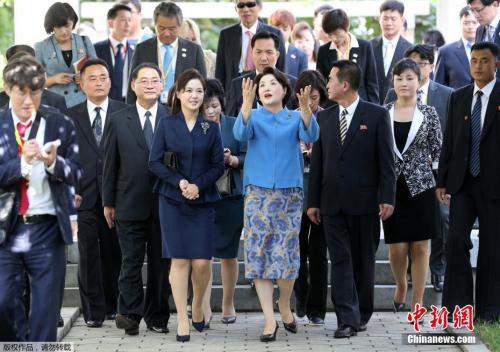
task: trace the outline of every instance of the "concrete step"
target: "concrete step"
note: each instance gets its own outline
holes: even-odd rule
[[[375,270],[375,281],[377,284],[388,285],[394,284],[394,281],[390,265],[388,260],[377,260]],[[78,269],[77,264],[67,264],[65,287],[74,287],[78,286],[77,275]],[[214,261],[212,266],[213,274],[213,285],[222,285],[221,272],[221,263],[217,261]],[[250,284],[250,280],[245,278],[244,262],[240,261],[239,264],[239,274],[237,283],[241,285],[246,285]],[[147,263],[143,264],[142,274],[143,282],[146,282],[147,276]],[[430,273],[427,282],[430,283]],[[330,282],[330,275],[328,275],[328,282]],[[330,264],[328,264],[329,270],[330,272]]]
[[[256,291],[248,285],[237,285],[235,295],[235,307],[237,311],[260,311],[260,306]],[[392,310],[392,305],[395,285],[375,285],[375,295],[374,310]],[[78,291],[78,287],[67,287],[65,291],[63,307],[73,307],[80,306],[80,299]],[[441,304],[441,294],[435,292],[431,285],[427,285],[424,294],[424,304],[427,306]],[[213,285],[211,300],[213,310],[217,312],[221,311],[222,289],[222,285]],[[333,306],[330,297],[330,286],[329,284],[327,302],[328,310],[332,310]],[[411,301],[412,290],[410,286],[407,295],[407,308]],[[169,302],[172,310],[176,309],[171,296]],[[278,290],[275,287],[275,298],[278,294]]]

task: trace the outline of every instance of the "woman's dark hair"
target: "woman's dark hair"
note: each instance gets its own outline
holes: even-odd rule
[[[439,30],[435,29],[429,29],[424,33],[423,38],[423,43],[429,45],[431,45],[437,49],[441,47],[445,44],[445,40],[443,35]]]
[[[45,72],[41,64],[33,57],[29,55],[25,55],[16,59],[11,59],[3,69],[3,76],[4,84],[10,87],[18,86],[19,89],[23,90],[27,87],[33,91],[35,91],[43,89],[46,80],[45,76]]]
[[[52,33],[55,27],[61,27],[66,25],[70,21],[72,21],[72,28],[74,29],[79,19],[76,13],[72,7],[68,3],[56,2],[48,9],[46,15],[45,14],[44,27],[47,34]]]
[[[172,111],[172,115],[178,113],[181,109],[181,104],[179,99],[175,93],[180,92],[184,90],[188,82],[194,79],[196,79],[200,81],[203,87],[204,92],[206,89],[206,81],[199,72],[195,69],[188,69],[178,76],[178,77],[174,84],[170,90],[168,100],[168,106],[170,106]]]
[[[310,85],[312,90],[317,90],[320,95],[320,105],[324,104],[328,100],[328,96],[325,79],[322,74],[318,71],[314,70],[304,70],[299,76],[295,84],[295,93],[298,94],[300,90]]]
[[[347,32],[349,31],[349,20],[347,15],[345,11],[341,9],[335,9],[324,13],[322,21],[322,28],[325,33],[330,34],[334,32],[339,29],[341,29]]]
[[[217,98],[221,105],[221,109],[223,113],[225,110],[225,98],[224,89],[221,83],[218,79],[207,79],[205,85],[204,103],[208,103],[212,98]]]
[[[392,76],[394,80],[394,76],[398,75],[398,76],[402,74],[405,70],[410,70],[414,72],[417,76],[420,81],[421,77],[421,74],[420,69],[417,63],[411,59],[407,58],[403,58],[398,62],[394,65],[392,72]]]
[[[303,21],[301,21],[296,24],[293,29],[291,35],[293,42],[297,39],[303,39],[303,37],[301,33],[304,31],[309,31],[314,41],[314,45],[313,56],[314,61],[317,61],[317,56],[319,48],[319,43],[311,27],[307,22]]]
[[[256,92],[257,101],[262,105],[259,95],[259,84],[262,78],[266,75],[273,75],[276,79],[286,91],[284,97],[282,101],[282,105],[285,106],[287,102],[290,97],[292,92],[290,84],[287,78],[283,73],[276,69],[272,67],[266,67],[261,73],[256,76],[254,81],[257,87]]]

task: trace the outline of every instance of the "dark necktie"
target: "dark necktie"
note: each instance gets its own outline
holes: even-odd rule
[[[347,132],[347,120],[346,115],[347,117],[348,113],[347,109],[344,109],[341,114],[340,119],[340,134],[341,144],[343,144],[345,140]]]
[[[27,190],[28,192],[28,181],[24,178],[22,178],[21,182],[20,197],[20,201],[19,214],[24,215],[28,209],[29,205],[29,200]],[[22,151],[22,148],[24,144],[24,138],[26,134],[27,129],[31,126],[32,122],[31,120],[26,124],[18,122],[16,126],[18,133],[21,138],[21,145],[18,145],[19,154],[21,155]]]
[[[143,131],[144,136],[148,147],[151,151],[151,147],[153,138],[153,129],[152,124],[150,119],[152,115],[150,111],[147,111],[145,114],[146,119],[144,124]]]
[[[101,108],[100,107],[96,107],[95,109],[96,115],[94,120],[92,126],[93,133],[97,144],[99,147],[102,137],[102,119],[100,113]]]
[[[122,92],[123,82],[123,76],[124,60],[122,54],[122,50],[123,44],[117,44],[117,50],[114,59],[113,76],[112,87],[110,97],[118,100],[122,100],[123,96]]]
[[[470,163],[469,167],[471,175],[476,178],[480,171],[480,151],[481,129],[481,117],[482,103],[481,99],[483,92],[479,90],[476,94],[477,98],[473,108],[471,120],[470,145]]]

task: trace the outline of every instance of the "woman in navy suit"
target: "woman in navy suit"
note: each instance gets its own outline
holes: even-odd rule
[[[225,98],[223,86],[217,79],[209,79],[206,83],[206,89],[203,107],[203,114],[205,118],[216,123],[220,126],[224,151],[224,163],[226,168],[230,168],[234,179],[234,188],[231,194],[223,196],[216,206],[216,234],[214,240],[214,257],[221,258],[221,273],[223,289],[221,322],[228,325],[236,322],[236,314],[234,306],[234,296],[238,275],[238,264],[237,257],[243,224],[243,190],[242,173],[246,152],[246,144],[236,140],[233,135],[233,127],[237,118],[224,115]],[[211,284],[207,289],[204,299],[204,317],[211,317],[210,301],[211,291]]]
[[[211,276],[211,262],[213,250],[213,241],[215,234],[215,205],[220,197],[215,183],[224,172],[224,156],[219,126],[215,123],[204,119],[200,111],[203,101],[205,86],[205,81],[198,71],[190,69],[180,75],[172,88],[175,93],[171,95],[172,116],[166,117],[159,121],[150,154],[150,170],[160,178],[154,189],[159,195],[160,203],[160,221],[162,233],[162,253],[164,258],[171,258],[170,282],[178,316],[177,341],[189,341],[189,324],[186,304],[190,266],[192,269],[193,294],[192,309],[192,324],[198,331],[202,331],[205,325],[202,304],[203,297]],[[177,163],[164,164],[164,154],[171,151],[176,157]]]
[[[432,170],[436,170],[441,150],[442,136],[439,118],[434,108],[417,102],[417,91],[420,86],[420,69],[417,63],[410,59],[403,59],[394,66],[393,73],[394,88],[397,95],[396,101],[386,106],[389,111],[393,127],[394,149],[397,181],[396,188],[396,203],[393,215],[383,222],[385,241],[389,246],[389,258],[396,284],[396,290],[394,294],[394,312],[401,310],[405,307],[407,285],[406,276],[408,265],[408,253],[411,253],[411,273],[413,285],[412,311],[417,303],[422,304],[429,264],[429,240],[435,236],[438,230],[437,217],[437,201],[435,195],[435,181]]]
[[[87,58],[96,58],[96,53],[94,47],[88,37],[72,33],[78,20],[78,17],[73,8],[67,3],[55,2],[48,10],[45,16],[44,26],[46,33],[51,35],[44,40],[35,44],[35,52],[37,60],[43,65],[47,75],[46,88],[65,97],[66,105],[69,108],[86,100],[86,95],[78,88],[79,78],[78,72],[75,71],[74,65],[79,60]]]

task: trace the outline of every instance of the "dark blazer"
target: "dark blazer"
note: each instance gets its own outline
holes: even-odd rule
[[[473,97],[474,85],[472,84],[456,91],[451,95],[448,119],[448,126],[445,132],[443,146],[440,159],[437,186],[446,188],[446,192],[452,195],[460,191],[469,172],[469,166],[471,122],[471,111]],[[489,99],[482,131],[480,147],[480,186],[483,196],[492,199],[500,199],[500,165],[498,157],[500,153],[500,82],[497,80]]]
[[[219,39],[218,43],[215,73],[215,77],[221,81],[225,89],[229,89],[232,80],[240,75],[239,67],[242,51],[242,32],[240,23],[239,23],[223,28],[219,35]],[[264,31],[268,31],[274,33],[279,36],[280,40],[279,51],[280,53],[276,66],[280,71],[285,71],[285,59],[286,55],[283,37],[280,30],[276,28],[258,21],[257,32]]]
[[[401,36],[399,39],[395,49],[394,55],[389,68],[387,76],[385,73],[384,69],[383,50],[383,40],[381,36],[372,40],[371,43],[375,57],[377,70],[378,87],[379,93],[379,98],[380,104],[383,104],[386,95],[388,90],[392,85],[392,70],[395,64],[404,57],[404,52],[414,45]]]
[[[470,72],[470,64],[462,40],[460,40],[446,45],[440,48],[437,58],[434,81],[443,85],[456,89],[472,83],[472,78]]]
[[[482,25],[477,28],[475,41],[476,43],[485,41],[484,40],[485,32],[486,31],[485,26]],[[495,44],[500,47],[500,21],[495,30]],[[500,77],[500,71],[498,70],[497,69],[496,76],[498,80]]]
[[[395,162],[389,115],[386,109],[377,105],[360,100],[348,129],[344,145],[340,141],[339,118],[339,106],[335,105],[318,113],[317,117],[321,132],[319,139],[313,144],[309,180],[309,200],[308,207],[320,208],[321,213],[325,215],[336,215],[341,211],[347,215],[363,215],[377,213],[379,204],[395,204]]]
[[[108,66],[110,75],[111,81],[113,81],[113,69],[114,71],[113,59],[111,55],[111,44],[109,39],[104,40],[93,44],[98,58],[100,58],[106,62]],[[128,63],[127,67],[123,69],[130,73],[131,63],[132,65],[132,59],[134,51],[133,47],[127,40],[127,52],[126,52]],[[121,100],[122,97],[114,97],[110,96],[110,98]]]
[[[72,244],[72,232],[69,217],[74,211],[74,207],[71,203],[73,199],[69,187],[74,187],[78,181],[80,174],[77,136],[72,121],[66,116],[52,109],[37,112],[46,120],[44,142],[60,139],[61,143],[57,150],[57,157],[53,174],[47,173],[50,190],[55,209],[61,236],[66,244]],[[0,114],[0,129],[4,137],[0,143],[4,152],[0,154],[0,188],[16,192],[16,197],[14,213],[18,215],[20,203],[20,187],[22,178],[20,166],[21,162],[18,152],[11,109],[4,109]],[[10,229],[14,230],[15,220]]]
[[[104,132],[104,156],[102,193],[104,206],[115,207],[117,220],[138,221],[149,219],[150,215],[157,216],[158,209],[157,200],[153,193],[153,187],[157,177],[149,171],[148,164],[149,152],[138,115],[136,105],[114,113],[108,117],[108,124]],[[157,127],[160,120],[165,117],[170,115],[170,110],[159,103],[155,123]]]
[[[431,80],[429,83],[427,98],[427,103],[426,105],[434,107],[439,117],[440,122],[441,126],[441,130],[444,131],[446,127],[446,119],[448,118],[448,114],[449,100],[452,93],[453,89],[447,87],[435,82]],[[384,104],[387,104],[395,101],[397,97],[393,88],[391,88],[388,92],[385,99]]]
[[[87,101],[84,102],[69,109],[68,114],[73,120],[78,137],[80,154],[80,162],[82,170],[82,176],[75,190],[75,193],[83,197],[79,210],[88,210],[95,209],[97,199],[102,199],[102,173],[103,165],[102,160],[104,152],[104,144],[102,140],[99,146],[98,146],[94,137],[87,107]],[[126,104],[115,100],[109,99],[108,108],[106,115],[105,123],[103,130],[109,125],[109,118],[112,113],[128,108]]]
[[[396,161],[396,180],[403,173],[409,190],[412,196],[416,195],[434,187],[435,182],[432,170],[437,168],[442,144],[442,133],[439,118],[435,108],[428,105],[417,105],[415,110],[406,142],[402,152],[396,146],[393,128],[393,136],[394,150]],[[394,103],[390,103],[385,107],[389,110],[391,119],[391,127],[394,126]],[[432,164],[428,161],[431,160]]]
[[[179,112],[160,121],[153,141],[149,164],[150,170],[159,178],[154,188],[154,192],[183,203],[196,204],[215,202],[219,200],[220,196],[215,184],[224,171],[224,158],[219,126],[213,122],[205,120],[199,115],[191,133],[188,129],[183,114]],[[195,200],[189,200],[183,197],[178,184],[183,179],[197,185],[199,189],[199,198]],[[176,171],[166,167],[163,162],[164,152],[171,151],[177,156],[178,166]]]
[[[67,113],[67,109],[65,99],[62,95],[58,94],[46,89],[44,89],[42,93],[41,101],[41,105],[49,106],[54,108],[58,110],[65,115]],[[0,94],[0,108],[7,107],[10,99],[6,92],[2,91]]]
[[[298,77],[301,72],[308,69],[308,59],[306,53],[301,50],[302,49],[297,48],[291,44],[290,44],[286,53],[285,72],[291,76]]]
[[[197,44],[179,37],[178,42],[177,54],[175,72],[175,80],[185,70],[193,68],[198,70],[201,75],[205,78],[207,77],[204,55],[202,48]],[[148,62],[158,65],[158,55],[157,38],[156,36],[138,44],[135,48],[130,67],[129,83],[129,87],[126,100],[128,104],[133,104],[136,100],[135,94],[130,87],[131,79],[131,75],[134,69],[141,63]]]
[[[377,73],[375,59],[372,47],[368,41],[362,40],[356,38],[359,44],[359,47],[351,47],[349,55],[349,60],[358,64],[361,69],[361,80],[358,93],[361,98],[366,101],[378,104],[379,99]],[[328,80],[333,63],[338,61],[337,54],[337,50],[330,50],[331,41],[319,47],[317,59],[316,68]]]
[[[232,155],[237,157],[239,161],[237,168],[232,168],[233,172],[234,180],[235,184],[235,188],[232,193],[232,196],[241,195],[243,194],[243,180],[242,176],[247,148],[247,143],[243,143],[239,141],[234,138],[233,129],[234,125],[236,121],[236,118],[231,116],[221,115],[220,120],[220,126],[222,142],[224,148],[230,149]]]
[[[244,78],[248,78],[255,79],[256,75],[256,71],[254,71],[238,77],[232,80],[230,88],[226,90],[226,113],[231,116],[237,116],[239,113],[243,102],[242,91],[242,82]],[[296,81],[296,77],[284,73],[288,79],[292,89],[292,93],[286,105],[290,110],[294,110],[298,107],[298,103],[294,93],[293,94]],[[257,98],[253,102],[252,108],[257,108]]]

